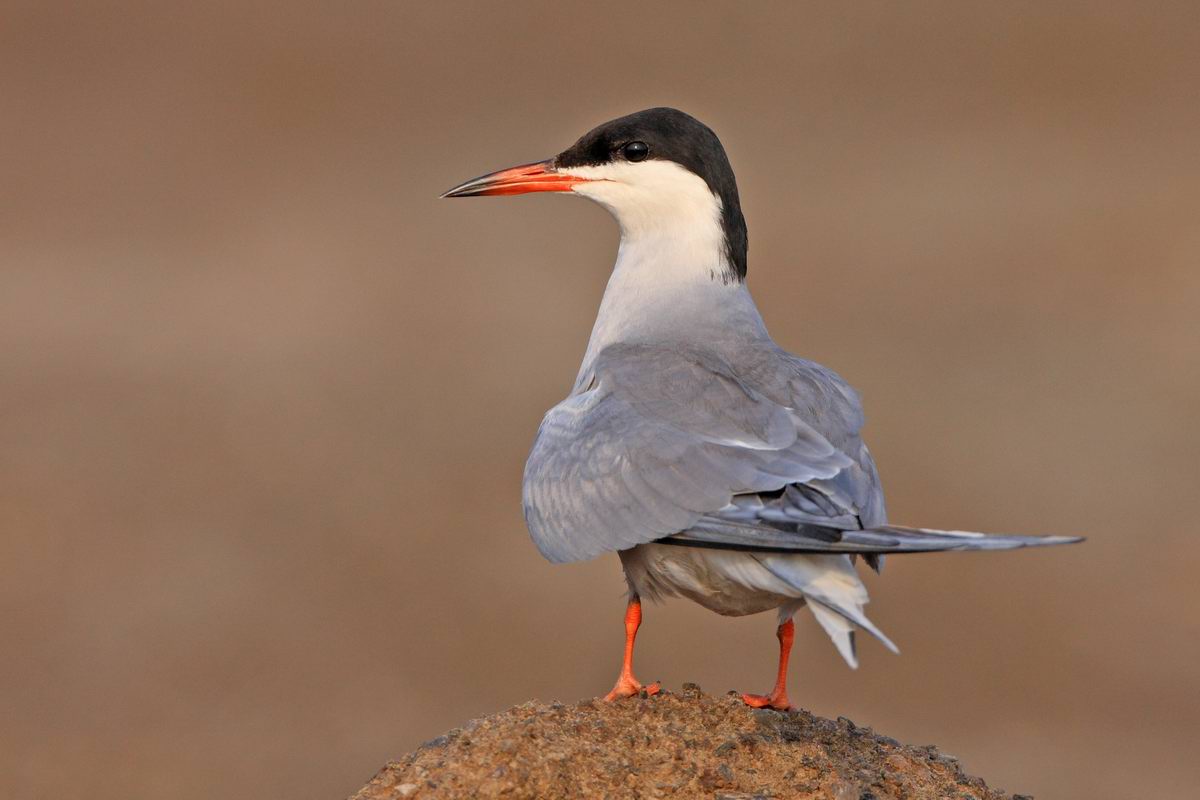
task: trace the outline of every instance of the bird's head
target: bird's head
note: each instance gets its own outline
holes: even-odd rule
[[[747,235],[733,172],[720,141],[713,131],[690,115],[671,108],[652,108],[606,122],[592,130],[554,158],[494,172],[466,182],[446,192],[443,197],[491,196],[560,191],[584,196],[604,206],[616,218],[626,239],[675,238],[701,238],[711,233],[715,245],[720,248],[730,278],[741,281],[746,273]]]

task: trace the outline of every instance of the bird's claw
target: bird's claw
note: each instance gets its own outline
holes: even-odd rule
[[[759,695],[742,693],[741,697],[744,703],[753,708],[770,708],[781,711],[794,711],[795,709],[790,703],[786,693],[779,694],[773,693],[770,695]]]
[[[660,683],[656,682],[648,685],[643,685],[630,676],[622,676],[613,688],[603,699],[609,702],[622,698],[634,696],[644,692],[648,696],[652,696],[660,692],[661,688]]]

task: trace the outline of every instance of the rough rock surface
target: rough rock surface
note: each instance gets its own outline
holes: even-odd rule
[[[748,708],[735,697],[706,696],[695,685],[685,684],[683,693],[636,697],[614,703],[590,700],[571,705],[528,703],[467,724],[427,743],[409,755],[387,764],[352,800],[457,798],[711,798],[715,800],[750,800],[760,798],[820,798],[824,800],[888,800],[904,798],[942,798],[996,800],[1010,797],[963,773],[954,758],[939,753],[936,748],[903,745],[842,718],[834,722],[803,711],[786,713]],[[1030,800],[1016,794],[1010,800]]]

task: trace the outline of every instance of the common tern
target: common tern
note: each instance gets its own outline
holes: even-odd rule
[[[795,612],[806,605],[851,667],[857,666],[854,631],[864,629],[893,651],[896,646],[862,613],[868,595],[854,565],[858,556],[878,572],[885,554],[964,550],[998,550],[1081,541],[1075,537],[1004,536],[889,525],[877,469],[860,435],[864,417],[858,393],[834,371],[781,350],[770,337],[746,284],[748,238],[733,171],[719,138],[700,121],[674,108],[653,108],[605,122],[553,158],[484,175],[445,192],[444,198],[555,192],[587,197],[607,209],[620,225],[620,247],[572,392],[545,415],[527,460],[523,485],[524,516],[536,547],[551,562],[573,562],[616,551],[628,584],[625,652],[618,680],[606,700],[660,690],[637,682],[632,669],[634,642],[642,618],[641,598],[684,597],[722,615],[739,616],[777,609],[780,650],[776,684],[767,695],[743,694],[749,706],[789,709],[786,681]]]

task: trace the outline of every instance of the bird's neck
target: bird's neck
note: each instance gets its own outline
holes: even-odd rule
[[[631,230],[623,225],[622,238],[615,265],[604,294],[577,381],[587,385],[595,356],[609,344],[630,342],[662,344],[677,342],[693,347],[723,349],[740,343],[768,340],[765,326],[744,281],[731,278],[723,233],[718,225],[694,225],[656,228],[652,231]]]

